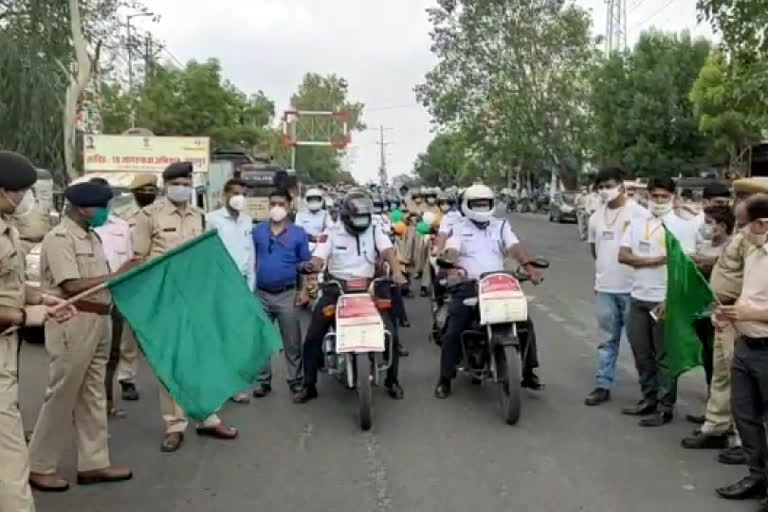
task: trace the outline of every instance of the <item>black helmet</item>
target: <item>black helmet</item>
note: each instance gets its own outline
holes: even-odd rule
[[[340,218],[347,231],[351,234],[359,234],[364,232],[369,228],[372,223],[372,218],[374,211],[374,207],[373,202],[370,198],[362,189],[357,188],[349,191],[345,196],[342,202],[340,210]]]
[[[377,193],[373,193],[371,196],[373,204],[374,209],[374,213],[378,214],[383,212],[385,207],[384,199],[381,195]]]

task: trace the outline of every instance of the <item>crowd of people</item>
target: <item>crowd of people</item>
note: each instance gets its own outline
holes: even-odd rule
[[[409,356],[399,331],[410,326],[405,298],[418,294],[432,299],[434,323],[429,337],[440,345],[440,368],[434,396],[448,399],[461,357],[461,336],[473,319],[473,309],[462,294],[445,295],[445,273],[477,281],[484,273],[504,271],[506,258],[515,258],[536,285],[543,279],[541,270],[513,230],[510,219],[496,215],[497,197],[493,190],[480,182],[465,189],[351,187],[341,190],[313,186],[299,199],[279,187],[269,193],[269,220],[255,224],[246,211],[246,186],[235,178],[225,184],[220,208],[206,214],[192,205],[192,166],[175,162],[164,171],[162,188],[154,175],[138,175],[131,187],[134,203],[110,212],[111,188],[98,177],[66,188],[63,218],[42,240],[40,290],[24,284],[24,255],[13,220],[26,212],[36,171],[26,157],[0,151],[0,382],[0,510],[34,511],[32,490],[66,492],[70,484],[57,470],[66,448],[58,427],[73,420],[77,450],[78,485],[130,480],[131,469],[111,464],[108,446],[108,417],[122,414],[112,383],[117,380],[122,400],[141,399],[135,380],[139,350],[134,331],[121,316],[103,285],[113,278],[214,228],[268,317],[279,326],[291,397],[297,405],[318,398],[317,377],[323,366],[323,341],[334,320],[326,311],[340,298],[339,290],[321,286],[326,278],[343,283],[389,275],[392,308],[381,313],[393,341],[384,388],[394,401],[405,398],[399,376],[400,358]],[[668,372],[663,331],[667,284],[665,232],[671,233],[709,281],[717,300],[710,315],[696,320],[695,328],[701,340],[708,396],[703,416],[689,415],[699,426],[681,442],[687,449],[721,449],[720,462],[748,465],[749,476],[716,492],[728,499],[766,496],[768,448],[763,420],[768,376],[768,185],[757,179],[738,180],[732,188],[715,180],[704,188],[701,200],[678,193],[674,180],[656,177],[648,182],[645,205],[629,196],[620,167],[602,168],[592,186],[594,211],[583,221],[595,264],[595,315],[605,338],[599,346],[596,382],[584,403],[595,407],[611,399],[621,339],[628,338],[640,381],[641,401],[623,409],[624,414],[641,416],[640,426],[657,428],[672,420],[677,393],[676,377]],[[18,328],[44,325],[50,372],[43,403],[27,446],[18,407]],[[159,448],[166,453],[181,449],[190,419],[162,384],[158,385],[164,430]],[[530,319],[518,328],[522,361],[521,386],[540,389],[534,324]],[[195,426],[197,434],[229,441],[237,438],[239,431],[214,414]],[[250,390],[240,390],[230,398],[240,404],[271,393],[273,373],[268,365]],[[311,308],[311,320],[302,338],[299,309]],[[294,203],[302,203],[294,219]],[[438,259],[456,266],[437,265]]]
[[[667,354],[671,341],[664,338],[665,303],[667,287],[679,284],[667,282],[667,232],[674,236],[708,282],[716,300],[709,313],[695,320],[694,327],[700,340],[708,398],[702,415],[688,415],[687,420],[698,425],[681,443],[686,449],[716,449],[720,463],[746,465],[750,473],[737,483],[716,489],[719,496],[728,499],[762,498],[759,510],[767,512],[768,448],[764,424],[768,393],[768,219],[768,182],[759,178],[736,180],[733,186],[714,180],[704,186],[702,197],[697,200],[693,194],[680,194],[671,178],[653,178],[648,182],[645,205],[628,196],[621,168],[611,167],[599,171],[592,191],[601,201],[586,221],[587,237],[595,263],[595,317],[605,336],[598,347],[598,366],[595,387],[585,399],[586,406],[597,406],[611,399],[621,338],[627,336],[639,379],[641,400],[623,409],[623,414],[642,417],[638,423],[644,427],[659,427],[672,421],[677,394],[677,377],[669,370]]]

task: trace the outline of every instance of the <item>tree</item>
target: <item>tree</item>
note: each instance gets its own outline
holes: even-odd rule
[[[471,1],[467,0],[440,0],[437,7],[429,10],[432,26],[433,51],[438,58],[438,64],[427,74],[425,83],[416,87],[417,98],[428,108],[436,123],[449,130],[461,132],[473,154],[483,162],[492,162],[502,176],[519,167],[534,170],[556,167],[568,181],[576,181],[569,169],[578,168],[586,155],[588,118],[586,104],[589,71],[598,54],[595,42],[590,36],[591,18],[588,12],[574,5],[564,6],[562,1],[538,0],[511,2],[504,0]]]
[[[291,108],[298,110],[345,111],[349,113],[348,127],[351,131],[366,129],[362,121],[363,104],[348,101],[348,84],[345,79],[334,74],[328,75],[322,75],[314,73],[306,73],[296,93],[291,97]],[[337,184],[343,179],[340,173],[343,151],[330,147],[298,146],[296,150],[296,162],[297,172],[304,181]],[[332,120],[328,120],[325,132],[337,136],[341,135],[336,125]]]
[[[698,0],[697,5],[701,16],[710,22],[715,30],[722,35],[724,48],[730,53],[746,56],[768,55],[768,0]]]
[[[414,173],[424,184],[443,188],[453,185],[469,185],[473,177],[469,174],[470,163],[465,142],[460,134],[448,132],[439,134],[430,142],[425,153],[418,155],[414,168]]]
[[[632,52],[611,55],[591,76],[590,106],[593,114],[595,160],[602,162],[621,162],[633,173],[641,175],[666,174],[694,174],[700,166],[711,163],[713,140],[699,131],[689,93],[710,51],[710,43],[702,39],[692,40],[688,32],[677,35],[652,31],[642,34]]]

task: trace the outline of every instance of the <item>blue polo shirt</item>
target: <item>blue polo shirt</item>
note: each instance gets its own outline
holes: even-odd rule
[[[300,263],[310,260],[311,256],[309,250],[307,233],[302,228],[286,222],[285,229],[276,237],[271,231],[269,221],[265,221],[256,225],[252,231],[255,250],[256,286],[267,289],[279,289],[296,283]]]

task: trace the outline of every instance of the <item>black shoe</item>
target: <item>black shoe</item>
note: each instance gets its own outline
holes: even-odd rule
[[[602,403],[606,402],[610,400],[611,396],[610,390],[603,388],[597,387],[588,395],[584,401],[585,405],[590,406],[596,406]]]
[[[765,497],[766,491],[766,484],[764,480],[757,479],[750,475],[733,484],[725,487],[717,488],[716,491],[719,496],[726,499],[735,500],[741,500],[753,498],[760,498]]]
[[[305,403],[309,401],[318,397],[318,393],[315,385],[309,384],[295,394],[294,393],[293,399],[294,403],[301,404]]]
[[[724,450],[719,453],[717,458],[720,463],[728,465],[747,465],[747,460],[746,455],[742,447],[738,446],[735,446]]]
[[[254,388],[252,394],[256,398],[261,398],[266,397],[270,393],[272,389],[270,384],[264,383],[257,383]]]
[[[404,392],[400,384],[396,381],[392,381],[394,382],[385,383],[385,387],[390,398],[397,400],[402,400],[404,397]]]
[[[757,512],[768,512],[768,498],[763,498],[759,503],[758,507]]]
[[[446,380],[440,380],[434,392],[436,398],[440,399],[444,399],[451,395],[451,386],[450,381]]]
[[[408,357],[409,355],[409,351],[401,344],[399,344],[398,347],[398,355],[401,357]]]
[[[526,388],[533,390],[540,390],[544,388],[544,385],[540,381],[537,375],[531,370],[525,373],[521,382],[521,387]]]
[[[425,297],[429,296],[429,292],[427,288],[425,287],[421,287],[420,291],[420,295],[421,297]]]
[[[622,414],[636,416],[640,416],[652,414],[656,412],[657,406],[656,404],[645,399],[639,401],[635,406],[623,408],[622,410]]]
[[[688,422],[701,425],[705,422],[705,417],[702,415],[700,415],[689,414],[685,417]]]
[[[670,412],[666,412],[658,411],[652,416],[643,419],[638,422],[639,426],[646,427],[655,427],[662,426],[672,421],[674,415]]]
[[[483,382],[481,378],[477,377],[472,377],[471,379],[471,383],[474,385],[481,385],[482,383]]]
[[[710,435],[697,431],[694,434],[683,439],[681,443],[684,448],[689,449],[723,449],[727,447],[728,439],[728,435]]]
[[[411,326],[410,321],[409,323],[408,319],[401,319],[400,322],[400,326],[404,328],[410,328]]]
[[[120,385],[122,390],[122,399],[128,401],[135,401],[139,400],[139,395],[134,383],[125,381],[120,381]]]

